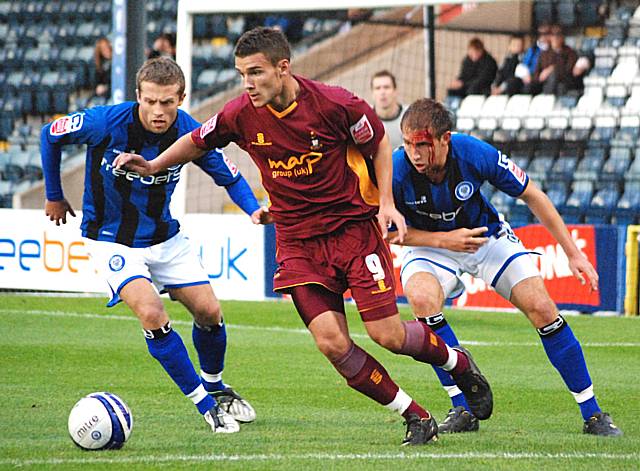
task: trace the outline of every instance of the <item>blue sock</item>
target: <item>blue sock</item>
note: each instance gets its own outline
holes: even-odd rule
[[[422,318],[432,330],[442,338],[448,346],[453,347],[458,346],[459,342],[455,334],[441,312],[435,315],[427,318]],[[457,388],[456,384],[450,374],[442,369],[432,365],[435,372],[444,389],[448,392],[453,388]],[[453,407],[463,406],[468,411],[469,407],[462,392],[450,397]]]
[[[192,339],[198,355],[201,369],[202,383],[207,391],[216,391],[224,388],[224,384],[221,377],[224,366],[224,360],[227,342],[226,329],[223,320],[220,324],[211,326],[201,326],[195,323],[193,324],[192,333]]]
[[[578,403],[582,416],[586,422],[594,413],[601,411],[593,393],[592,383],[580,344],[574,335],[570,327],[560,315],[555,321],[547,326],[538,329],[544,349],[552,365],[557,369],[568,388]]]
[[[192,400],[202,415],[215,405],[215,400],[208,395],[204,389],[201,381],[192,364],[185,346],[179,334],[171,329],[168,323],[165,327],[153,331],[145,330],[145,336],[149,352],[158,361],[184,394]]]

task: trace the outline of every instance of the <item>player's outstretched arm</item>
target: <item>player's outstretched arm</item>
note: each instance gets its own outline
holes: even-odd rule
[[[576,245],[571,236],[565,224],[554,205],[549,199],[534,183],[530,181],[527,187],[520,197],[528,206],[532,212],[544,226],[554,237],[564,250],[568,258],[570,268],[574,276],[579,279],[582,284],[586,283],[585,276],[587,277],[590,285],[593,290],[597,290],[599,277],[593,266]]]
[[[406,236],[402,245],[440,248],[458,252],[474,253],[489,240],[484,235],[488,229],[487,227],[480,227],[471,229],[463,228],[447,231],[432,232],[408,227]],[[398,245],[397,232],[389,232],[389,242]]]
[[[374,165],[379,193],[379,204],[378,221],[384,238],[386,238],[388,229],[393,223],[397,229],[397,237],[400,243],[403,241],[407,230],[406,223],[401,213],[395,208],[392,191],[392,173],[391,146],[387,135],[385,135],[380,142],[377,150],[373,158]]]
[[[122,153],[115,158],[113,163],[114,167],[119,168],[125,167],[127,169],[135,172],[142,176],[152,175],[178,164],[187,163],[200,157],[207,152],[199,148],[194,144],[191,138],[191,134],[185,134],[168,148],[154,159],[148,161],[138,154]]]

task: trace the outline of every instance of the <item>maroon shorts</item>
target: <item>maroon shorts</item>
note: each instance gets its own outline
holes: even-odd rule
[[[389,249],[382,237],[377,221],[371,220],[349,222],[334,232],[308,239],[292,240],[285,240],[276,236],[277,253],[276,258],[279,266],[274,276],[274,291],[279,292],[290,293],[292,287],[309,284],[318,284],[335,293],[342,295],[349,288],[364,321],[375,320],[397,314],[393,266]]]

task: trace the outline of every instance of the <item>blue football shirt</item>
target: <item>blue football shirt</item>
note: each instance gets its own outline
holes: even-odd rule
[[[481,185],[486,181],[511,196],[518,197],[525,189],[529,181],[527,174],[505,155],[490,145],[471,136],[453,133],[451,137],[444,181],[438,184],[433,183],[423,174],[417,172],[402,147],[393,152],[393,191],[396,207],[404,216],[408,225],[417,229],[429,231],[447,231],[463,228],[488,227],[487,236],[495,235],[500,229],[499,213],[480,192]]]
[[[115,169],[112,164],[116,156],[123,152],[138,153],[150,161],[166,149],[181,136],[200,126],[198,122],[180,109],[176,120],[164,134],[154,134],[144,129],[138,115],[138,104],[132,101],[116,105],[95,107],[62,117],[44,126],[41,135],[41,150],[46,182],[47,199],[54,201],[63,199],[59,173],[61,146],[68,144],[87,144],[83,205],[82,235],[91,239],[118,243],[132,247],[146,247],[163,242],[174,236],[179,231],[179,222],[170,215],[169,205],[172,194],[180,178],[181,164],[146,178],[124,169]],[[242,178],[235,165],[216,148],[193,162],[213,178],[216,184],[227,187]]]

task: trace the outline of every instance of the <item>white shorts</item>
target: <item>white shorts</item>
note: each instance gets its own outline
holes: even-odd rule
[[[111,299],[106,306],[110,307],[120,302],[119,293],[124,286],[131,281],[138,278],[144,278],[153,283],[160,293],[165,292],[169,289],[210,283],[208,277],[198,256],[186,236],[181,231],[172,238],[162,243],[145,248],[134,248],[111,242],[98,241],[84,238],[91,259],[99,275],[105,279],[111,291]]]
[[[464,285],[460,277],[463,272],[481,279],[496,290],[503,297],[509,301],[512,288],[519,282],[527,278],[539,276],[539,272],[530,254],[535,253],[526,249],[515,235],[509,230],[498,237],[492,236],[476,253],[455,252],[450,250],[427,247],[404,247],[402,253],[401,280],[404,289],[411,275],[420,272],[427,272],[432,274],[439,280],[446,298],[455,298],[461,295],[464,290]]]

